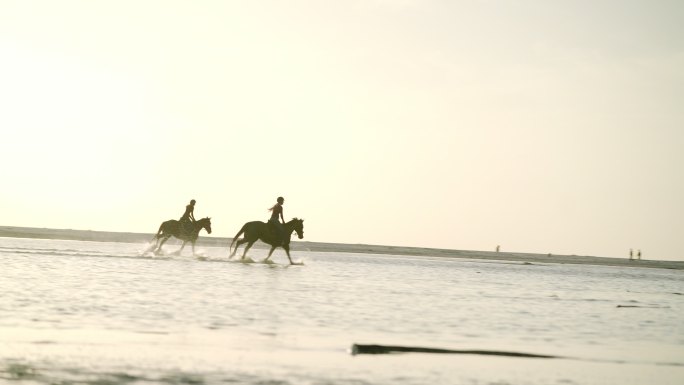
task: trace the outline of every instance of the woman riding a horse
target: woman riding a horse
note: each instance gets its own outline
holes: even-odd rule
[[[285,230],[283,226],[285,222],[283,214],[283,209],[284,197],[277,197],[277,203],[268,210],[271,211],[271,216],[268,222],[271,227],[274,231],[281,244],[285,237]]]

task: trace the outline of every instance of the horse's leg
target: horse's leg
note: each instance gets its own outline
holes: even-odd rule
[[[164,223],[162,223],[158,230],[158,231],[154,236],[151,242],[154,242],[154,245],[151,245],[145,252],[145,253],[150,252],[154,252],[156,255],[156,250],[158,247],[160,240],[161,237],[164,232]]]
[[[284,244],[283,247],[285,250],[288,258],[290,262],[290,264],[294,264],[292,260],[290,255],[290,251],[289,244]]]
[[[171,236],[172,235],[167,235],[169,236],[165,236],[160,243],[156,251],[154,252],[158,255],[161,251],[161,249],[163,245]]]
[[[270,260],[269,259],[272,255],[272,254],[277,247],[272,245],[272,246],[269,252],[267,257],[264,261]]]
[[[157,250],[154,251],[154,253],[158,255],[161,254],[162,250],[161,249],[163,245],[164,247],[164,243],[169,240],[170,236],[166,237],[167,236],[160,238],[159,245],[157,245]]]
[[[145,251],[145,253],[152,252],[154,252],[156,249],[159,242],[159,237],[155,235],[155,237],[151,240],[151,244],[153,241],[154,243],[148,247]]]
[[[162,239],[162,237],[158,236],[157,236],[155,240],[155,243],[152,249],[153,252],[157,250],[160,246],[159,246]]]
[[[184,240],[180,248],[180,249],[173,253],[173,255],[180,255],[185,246],[187,242],[187,241]]]
[[[253,245],[256,242],[251,240],[245,248],[241,259],[243,259],[245,258],[248,251]]]
[[[159,239],[159,235],[155,235],[149,243],[149,247],[143,252],[146,253],[147,253],[155,250]]]
[[[237,240],[235,249],[232,251],[229,257],[229,259],[235,256],[239,247],[243,244],[247,242],[247,240],[243,238],[244,239]]]
[[[155,246],[153,252],[154,254],[158,254],[161,248],[161,243],[163,239],[162,238],[164,237],[159,237],[156,241]]]

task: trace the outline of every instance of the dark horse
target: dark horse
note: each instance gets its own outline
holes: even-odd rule
[[[271,248],[265,261],[269,259],[274,251],[278,246],[282,246],[286,252],[290,264],[294,264],[290,256],[290,238],[293,231],[297,233],[299,239],[303,239],[303,219],[295,218],[283,225],[286,236],[281,245],[278,241],[276,234],[269,224],[258,221],[249,222],[244,225],[234,238],[229,249],[232,249],[233,245],[237,242],[235,248],[231,253],[229,258],[232,258],[236,253],[239,246],[245,243],[247,243],[242,256],[243,260],[247,252],[258,239],[265,243],[269,244]],[[244,233],[244,237],[238,241],[238,237]]]
[[[189,222],[184,225],[180,222],[176,220],[169,220],[162,223],[156,235],[154,236],[153,241],[156,241],[155,245],[150,248],[150,251],[154,251],[155,254],[160,254],[162,245],[172,236],[173,236],[183,241],[181,248],[172,254],[179,255],[189,240],[192,244],[193,256],[195,253],[195,243],[199,235],[199,232],[204,228],[209,235],[212,232],[210,218],[206,217],[196,221],[197,222]]]

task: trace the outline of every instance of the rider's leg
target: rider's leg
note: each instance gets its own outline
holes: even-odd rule
[[[278,220],[272,219],[268,221],[268,223],[270,227],[270,231],[272,235],[275,239],[274,240],[274,244],[278,246],[280,246],[282,243],[284,239],[283,235],[284,231],[283,227],[282,229],[282,225]]]
[[[285,239],[285,231],[283,225],[278,221],[276,221],[271,223],[273,223],[274,230],[274,234],[276,237],[276,245],[281,247]]]

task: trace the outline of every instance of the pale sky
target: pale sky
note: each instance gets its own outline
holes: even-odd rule
[[[155,233],[161,221],[180,217],[189,199],[197,199],[195,217],[211,216],[215,236],[232,237],[246,221],[267,219],[277,196],[285,196],[284,216],[305,218],[305,240],[481,250],[529,252],[626,257],[630,248],[642,250],[646,259],[684,260],[684,1],[511,1],[350,0],[340,1],[61,1],[1,0],[0,5],[0,172],[1,225]]]

